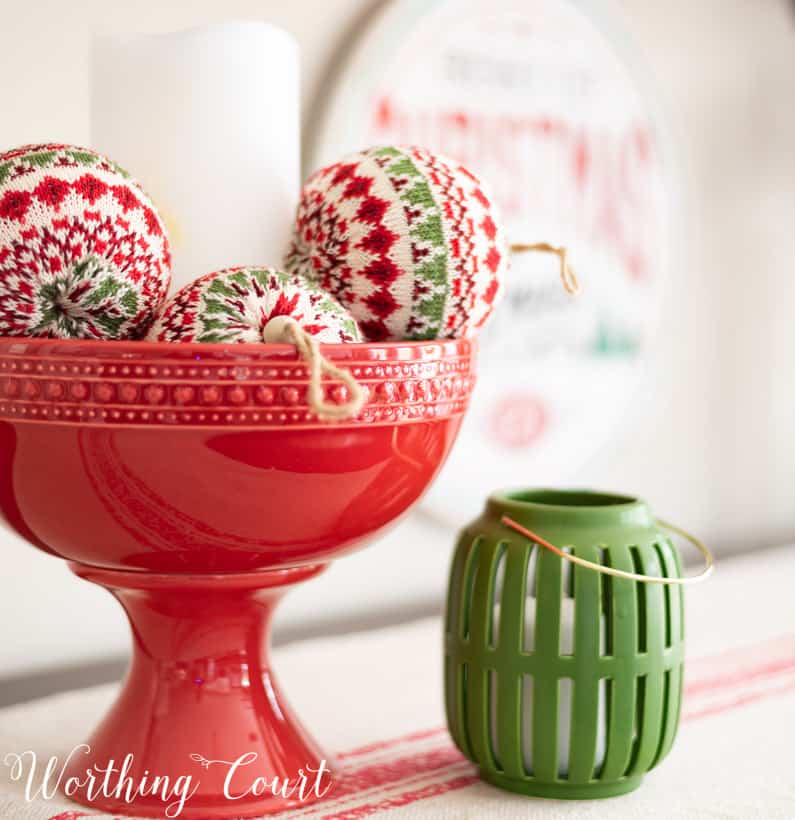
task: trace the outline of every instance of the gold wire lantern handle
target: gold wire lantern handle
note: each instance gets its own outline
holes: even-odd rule
[[[698,575],[687,577],[674,578],[649,576],[621,570],[595,563],[568,553],[547,541],[537,534],[507,516],[502,516],[502,522],[532,541],[556,554],[560,557],[574,564],[585,567],[604,574],[626,579],[649,583],[656,583],[670,585],[690,585],[702,582],[712,574],[714,567],[714,558],[708,547],[696,537],[678,527],[658,519],[657,524],[691,543],[701,553],[705,560],[705,567]]]
[[[513,243],[509,246],[511,253],[538,252],[552,254],[558,256],[560,263],[560,275],[563,286],[567,293],[574,295],[580,293],[580,287],[579,282],[572,268],[569,264],[567,258],[567,248],[560,246],[555,246],[544,242],[531,244],[517,243]]]

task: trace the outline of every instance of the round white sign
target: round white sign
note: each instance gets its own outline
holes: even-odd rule
[[[556,258],[530,254],[514,256],[504,299],[481,338],[478,390],[451,459],[428,495],[425,507],[457,524],[473,515],[488,492],[501,486],[564,483],[608,439],[631,399],[656,315],[659,288],[665,276],[674,195],[669,182],[673,170],[662,146],[658,116],[638,85],[636,72],[619,56],[613,40],[581,5],[561,0],[428,0],[389,5],[362,40],[330,99],[312,158],[314,168],[374,144],[416,144],[445,153],[467,165],[489,185],[514,242],[550,242],[566,246],[584,292],[574,300],[561,289]]]

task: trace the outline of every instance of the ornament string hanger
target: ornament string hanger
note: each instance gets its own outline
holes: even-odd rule
[[[537,252],[552,254],[558,256],[560,263],[560,274],[564,289],[571,295],[577,295],[580,291],[580,287],[579,282],[572,268],[569,264],[567,258],[567,248],[560,246],[556,246],[543,242],[530,244],[520,243],[514,243],[510,244],[509,248],[512,253]]]
[[[303,329],[295,319],[289,316],[277,316],[270,320],[263,329],[263,341],[267,343],[285,343],[294,345],[300,355],[308,365],[310,376],[308,392],[308,403],[311,409],[320,419],[329,421],[349,419],[357,415],[365,405],[366,393],[349,370],[337,367],[322,355],[317,339]],[[344,384],[348,391],[348,399],[338,404],[326,401],[323,396],[322,377],[324,373]]]

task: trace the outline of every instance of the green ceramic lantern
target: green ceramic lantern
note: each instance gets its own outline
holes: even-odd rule
[[[585,491],[530,490],[491,495],[483,514],[463,531],[458,542],[451,571],[446,620],[445,688],[448,726],[458,748],[479,766],[483,779],[512,791],[544,797],[593,798],[622,794],[638,787],[644,774],[658,764],[671,748],[677,729],[681,704],[684,631],[682,581],[681,563],[678,550],[644,502],[630,497]],[[504,516],[553,545],[560,546],[570,559],[587,561],[610,572],[670,579],[672,583],[645,583],[575,565],[504,524]]]

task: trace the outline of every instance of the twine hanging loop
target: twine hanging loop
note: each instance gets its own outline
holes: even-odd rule
[[[509,246],[512,253],[536,252],[547,253],[557,255],[560,261],[560,275],[563,286],[567,293],[574,295],[580,292],[580,287],[579,282],[574,271],[567,261],[567,248],[560,246],[554,246],[548,243],[541,243],[528,244],[520,243],[513,243]]]
[[[295,346],[300,356],[308,365],[310,377],[307,400],[310,408],[320,419],[329,421],[349,419],[357,415],[364,406],[366,399],[365,391],[353,376],[349,370],[337,367],[322,355],[317,339],[302,328],[294,318],[287,316],[277,316],[270,320],[263,329],[263,341],[267,343],[287,343]],[[340,404],[325,401],[321,377],[324,373],[344,384],[348,392],[348,399]]]

